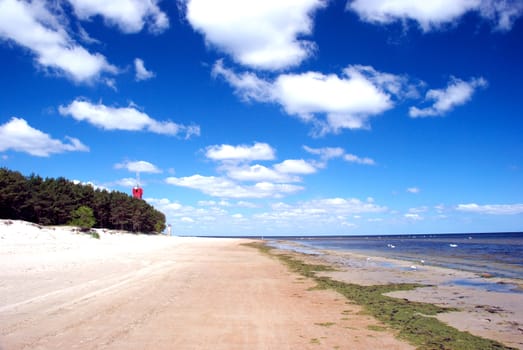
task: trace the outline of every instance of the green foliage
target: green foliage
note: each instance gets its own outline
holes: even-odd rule
[[[65,225],[71,223],[73,219],[73,212],[81,206],[91,208],[95,219],[94,227],[112,229],[119,229],[128,231],[149,233],[160,232],[165,228],[165,215],[157,210],[146,202],[132,197],[122,192],[96,189],[89,185],[77,184],[62,177],[58,178],[43,178],[35,174],[25,177],[20,173],[0,167],[0,219],[24,220],[43,225]]]
[[[316,281],[319,289],[331,289],[336,291],[352,301],[364,307],[367,313],[398,331],[399,336],[415,345],[422,350],[436,349],[451,350],[471,350],[482,349],[486,350],[503,349],[513,349],[495,341],[475,336],[467,332],[462,332],[440,321],[433,316],[443,312],[455,311],[455,309],[439,307],[431,304],[417,302],[385,296],[385,293],[402,290],[410,290],[423,286],[416,284],[394,284],[365,286],[338,281],[327,277],[316,276],[316,272],[333,270],[329,266],[309,264],[288,255],[272,254],[271,248],[259,243],[252,243],[247,245],[258,249],[262,252],[278,258],[292,270]]]
[[[83,205],[74,210],[73,210],[71,214],[72,218],[70,224],[74,226],[79,226],[83,230],[87,230],[91,229],[94,225],[96,221],[94,217],[93,210],[89,207]]]
[[[367,329],[374,331],[382,332],[387,330],[387,328],[382,326],[376,325],[370,325],[366,327],[368,328]]]

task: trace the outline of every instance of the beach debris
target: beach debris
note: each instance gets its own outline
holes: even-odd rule
[[[391,244],[387,244],[388,247],[391,248],[395,248],[395,245]]]
[[[453,243],[449,244],[449,246],[453,248],[459,247],[458,246],[458,245]]]
[[[413,270],[417,270],[417,266],[413,265],[412,265],[409,267]]]
[[[476,305],[475,308],[484,310],[492,314],[503,312],[505,311],[504,309],[498,306],[486,305]]]

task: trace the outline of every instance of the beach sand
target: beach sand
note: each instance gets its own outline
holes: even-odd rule
[[[317,273],[344,282],[365,285],[374,285],[392,283],[416,283],[428,286],[409,291],[393,292],[386,295],[418,302],[430,303],[439,306],[459,309],[459,311],[438,314],[437,318],[457,329],[485,338],[492,339],[514,348],[523,349],[523,290],[522,281],[516,279],[483,277],[470,272],[425,265],[421,263],[415,264],[411,262],[397,260],[376,256],[367,256],[359,254],[328,250],[323,250],[320,255],[310,255],[296,254],[297,257],[310,263],[319,264],[325,263],[335,267],[338,271]]]
[[[100,240],[65,228],[39,227],[25,222],[0,220],[0,349],[303,349],[413,349],[411,345],[396,339],[391,331],[384,330],[376,320],[360,313],[361,309],[333,291],[310,289],[316,284],[292,273],[278,261],[242,244],[244,239],[186,238],[99,232]]]

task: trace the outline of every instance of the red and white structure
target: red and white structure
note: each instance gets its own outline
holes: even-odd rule
[[[133,197],[138,199],[142,199],[143,194],[143,190],[140,186],[139,172],[137,172],[137,179],[136,186],[133,187],[132,192]]]

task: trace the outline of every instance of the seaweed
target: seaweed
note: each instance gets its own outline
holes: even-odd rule
[[[313,280],[317,283],[316,289],[329,289],[334,290],[348,299],[363,307],[366,313],[374,317],[396,331],[398,337],[409,342],[422,350],[435,349],[450,350],[503,349],[515,349],[492,340],[473,335],[468,332],[460,331],[438,320],[435,316],[440,313],[454,311],[458,309],[441,307],[431,304],[411,301],[407,299],[395,298],[383,295],[390,292],[410,290],[426,286],[420,284],[402,283],[366,286],[338,281],[326,276],[318,276],[317,272],[336,271],[331,265],[309,264],[288,254],[276,254],[272,252],[272,248],[263,243],[253,242],[246,245],[257,249],[261,252],[267,254],[280,260],[293,271]]]

